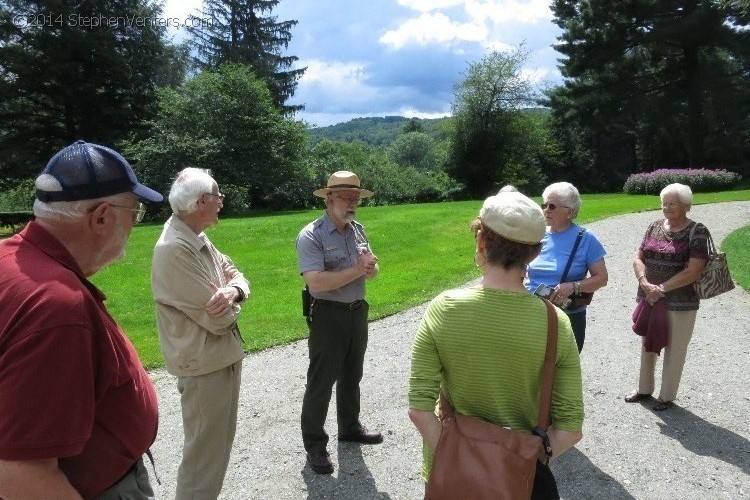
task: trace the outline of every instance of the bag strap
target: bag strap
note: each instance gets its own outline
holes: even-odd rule
[[[450,419],[454,417],[455,412],[452,406],[448,400],[444,390],[441,389],[439,398],[440,414],[441,420],[446,420]]]
[[[550,419],[550,411],[553,380],[557,353],[558,337],[558,320],[555,308],[549,300],[543,299],[547,309],[547,342],[542,383],[540,394],[540,403],[538,419],[538,426],[546,430],[549,425]]]
[[[561,278],[560,283],[566,282],[567,276],[573,260],[575,256],[576,252],[584,234],[585,230],[583,227],[578,233],[578,235],[574,244],[569,258],[564,269],[564,271]]]
[[[536,429],[539,429],[544,435],[543,440],[545,440],[545,449],[548,449],[548,440],[545,432],[550,422],[550,412],[553,380],[557,353],[558,335],[558,320],[555,308],[549,300],[543,298],[547,311],[547,339],[542,383],[540,393],[540,401],[539,412]],[[441,418],[445,420],[453,417],[456,412],[448,400],[444,390],[441,389],[439,399]]]
[[[716,254],[716,249],[711,235],[709,232],[707,240],[707,250],[709,257]],[[693,238],[694,232],[698,224],[697,222],[693,221],[693,225],[690,232],[689,237],[689,246]]]

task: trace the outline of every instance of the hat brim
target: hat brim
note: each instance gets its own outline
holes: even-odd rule
[[[138,183],[132,191],[138,198],[145,202],[150,203],[159,203],[163,202],[163,195],[152,189],[146,186]]]
[[[373,196],[374,192],[365,189],[357,188],[352,188],[348,187],[346,188],[322,188],[314,191],[313,194],[318,197],[325,198],[329,192],[347,191],[357,191],[361,198],[367,198]]]

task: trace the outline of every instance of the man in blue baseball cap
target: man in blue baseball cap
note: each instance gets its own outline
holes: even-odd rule
[[[0,428],[0,498],[154,498],[142,457],[156,438],[158,416],[156,392],[130,341],[104,306],[105,295],[87,279],[122,255],[133,225],[143,218],[146,203],[161,203],[162,195],[138,182],[130,164],[119,153],[99,145],[79,141],[56,153],[36,180],[35,219],[18,234],[0,243]]]

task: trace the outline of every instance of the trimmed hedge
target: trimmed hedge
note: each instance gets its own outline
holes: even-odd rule
[[[722,169],[711,170],[707,169],[659,169],[649,173],[631,174],[624,183],[623,191],[627,194],[643,194],[658,195],[665,186],[674,183],[688,184],[693,192],[707,192],[727,190],[732,188],[742,179],[739,174]]]

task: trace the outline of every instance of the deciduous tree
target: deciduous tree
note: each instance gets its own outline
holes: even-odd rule
[[[452,176],[466,186],[467,194],[472,197],[484,197],[501,185],[512,181],[522,187],[532,179],[541,177],[533,156],[529,156],[529,138],[524,132],[527,125],[521,109],[534,103],[535,96],[530,82],[523,77],[521,71],[527,55],[522,46],[509,52],[495,51],[469,66],[464,80],[456,85],[451,136],[451,148],[447,169]]]
[[[174,175],[185,166],[192,165],[211,169],[219,183],[243,186],[252,206],[297,206],[305,203],[295,198],[299,176],[304,174],[302,167],[306,141],[304,125],[284,117],[274,105],[266,84],[244,65],[226,64],[214,72],[203,71],[178,89],[163,89],[159,91],[159,108],[156,118],[148,123],[149,131],[147,138],[129,143],[125,150],[135,161],[146,182],[166,191]]]

